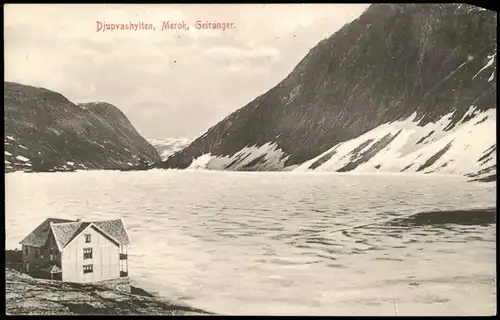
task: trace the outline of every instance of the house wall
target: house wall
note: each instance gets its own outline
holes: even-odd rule
[[[48,239],[46,243],[41,249],[41,253],[43,257],[44,260],[50,262],[49,264],[52,265],[56,265],[61,268],[61,254],[57,246],[54,236],[51,231]]]
[[[39,276],[37,270],[41,268],[45,267],[48,262],[46,259],[41,257],[41,255],[36,255],[36,251],[40,252],[40,248],[37,248],[29,246],[24,246],[23,244],[22,249],[23,271],[28,274],[35,276]]]
[[[62,280],[72,282],[80,282],[78,283],[101,281],[115,278],[119,278],[119,246],[104,235],[95,228],[91,227],[83,232],[71,243],[67,247],[63,249],[62,258]],[[93,254],[92,259],[84,259],[84,248],[92,248]],[[89,273],[84,273],[83,265],[93,264],[93,272]],[[91,234],[91,243],[85,243],[85,234]]]
[[[61,256],[58,249],[53,236],[51,233],[47,242],[44,246],[39,248],[35,247],[27,246],[23,245],[22,250],[23,272],[27,273],[34,276],[51,276],[44,273],[39,272],[39,268],[40,269],[53,265],[61,266]],[[38,256],[35,254],[38,250]],[[28,262],[29,268],[27,265]]]
[[[35,257],[35,248],[30,246],[22,245],[22,256],[23,268],[23,272],[30,274],[33,267],[36,264],[37,260]]]

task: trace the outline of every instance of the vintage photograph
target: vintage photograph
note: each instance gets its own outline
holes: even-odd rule
[[[5,277],[7,315],[297,315],[328,316],[496,316],[496,190],[497,12],[470,4],[387,3],[365,4],[331,4],[5,4],[4,9],[4,83]]]

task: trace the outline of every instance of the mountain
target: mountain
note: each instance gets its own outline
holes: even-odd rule
[[[154,146],[161,156],[162,160],[166,160],[169,156],[185,148],[191,143],[193,139],[185,138],[164,138],[160,139],[148,139],[149,143]]]
[[[60,94],[46,89],[29,86],[11,82],[4,82],[4,112],[5,134],[4,142],[5,166],[5,172],[21,171],[71,171],[77,169],[120,169],[138,165],[142,163],[154,163],[162,161],[159,154],[135,129],[128,119],[119,109],[112,105],[100,102],[75,104]]]
[[[466,4],[373,4],[360,17],[314,47],[285,79],[276,86],[218,123],[184,149],[168,158],[160,167],[165,168],[201,168],[225,170],[307,170],[344,171],[363,170],[374,171],[437,172],[468,175],[480,178],[495,177],[496,155],[496,13]]]

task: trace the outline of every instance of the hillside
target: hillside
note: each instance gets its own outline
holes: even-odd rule
[[[276,86],[218,123],[184,149],[168,158],[160,167],[165,168],[194,168],[260,171],[268,170],[379,171],[411,171],[425,173],[435,172],[465,175],[475,178],[493,180],[496,176],[496,13],[466,4],[373,4],[360,17],[314,47],[285,79]]]
[[[135,129],[128,119],[119,109],[112,105],[100,102],[80,104],[74,104],[60,94],[49,90],[10,82],[4,82],[4,111],[5,133],[4,141],[5,153],[5,172],[20,171],[71,171],[77,169],[122,169],[138,165],[142,163],[153,163],[161,161],[159,154]]]

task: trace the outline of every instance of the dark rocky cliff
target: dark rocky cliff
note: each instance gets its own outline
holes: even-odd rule
[[[29,171],[62,171],[78,169],[122,169],[146,163],[153,163],[161,161],[158,153],[135,129],[124,114],[115,106],[105,103],[89,103],[76,105],[60,94],[49,90],[10,82],[4,82],[4,110],[5,132],[4,142],[5,150],[5,171],[9,172],[18,170]]]
[[[463,117],[472,104],[480,110],[496,108],[496,81],[488,81],[491,76],[491,69],[496,70],[496,55],[489,71],[479,72],[488,62],[496,51],[496,13],[466,4],[376,4],[369,7],[360,17],[314,47],[287,77],[275,87],[224,119],[181,151],[173,155],[161,164],[161,168],[185,168],[191,164],[192,160],[204,154],[230,157],[246,146],[261,146],[267,143],[274,143],[283,151],[286,161],[285,166],[296,165],[319,155],[337,144],[359,136],[384,123],[405,118],[417,112],[421,125],[431,122],[455,110],[451,126]],[[265,168],[265,159],[263,155],[257,161],[264,162],[260,168]],[[233,169],[229,164],[224,169]]]

